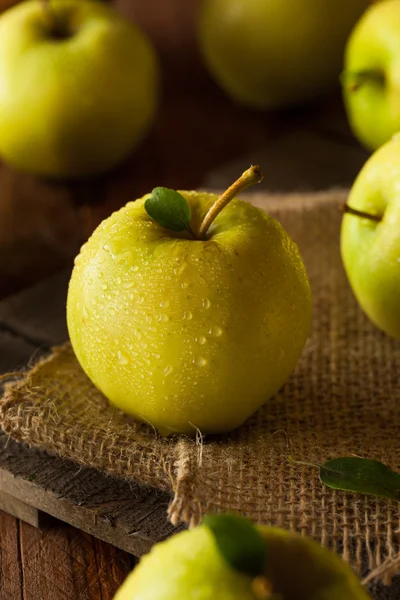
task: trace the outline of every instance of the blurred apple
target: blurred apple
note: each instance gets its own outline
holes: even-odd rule
[[[29,0],[6,11],[0,18],[0,155],[7,162],[22,170],[48,176],[65,177],[79,177],[92,175],[110,169],[125,157],[147,132],[156,109],[158,93],[158,66],[152,47],[140,31],[106,3],[83,0],[58,0],[49,4]]]
[[[369,0],[239,0],[204,0],[200,13],[199,26],[199,40],[202,53],[210,70],[221,87],[239,103],[259,108],[270,109],[285,107],[314,98],[335,86],[340,73],[346,41],[355,23],[369,4]]]
[[[350,124],[356,136],[367,148],[374,150],[389,140],[400,128],[400,99],[399,80],[400,46],[398,42],[400,26],[400,0],[381,0],[370,7],[355,27],[347,45],[344,71],[342,78],[344,97]]]
[[[400,200],[398,191],[400,179],[400,137],[395,138],[377,150],[367,162],[356,179],[349,196],[341,231],[341,252],[346,272],[355,295],[364,311],[375,324],[388,334],[400,340]]]

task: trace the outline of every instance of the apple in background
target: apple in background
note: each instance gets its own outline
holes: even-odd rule
[[[198,36],[201,50],[206,63],[218,83],[237,102],[252,107],[264,109],[282,108],[312,99],[335,87],[342,67],[345,44],[354,24],[369,4],[369,0],[203,0],[199,15]]]
[[[374,4],[363,16],[354,29],[347,45],[342,83],[345,104],[350,124],[356,137],[369,149],[374,150],[391,138],[400,128],[400,46],[399,42],[400,20],[400,0],[385,0]]]
[[[311,600],[371,600],[352,569],[335,554],[312,540],[295,533],[276,528],[255,526],[241,517],[227,514],[207,516],[203,524],[193,529],[176,534],[166,541],[156,544],[128,577],[115,596],[114,600]]]
[[[349,195],[341,231],[341,251],[344,264],[351,286],[363,310],[377,326],[390,335],[400,339],[400,159],[400,139],[396,137],[373,154],[359,174]]]
[[[221,197],[209,193],[181,192],[156,187],[151,195],[130,203],[103,222],[83,247],[72,273],[67,300],[67,321],[72,346],[81,365],[91,380],[115,406],[158,429],[164,435],[182,433],[194,435],[197,427],[202,433],[220,433],[237,427],[279,390],[296,365],[309,332],[311,319],[311,293],[306,271],[296,246],[278,222],[261,210],[233,197],[248,185],[260,179],[259,171],[254,167],[248,171]],[[160,201],[167,215],[157,220],[149,216],[151,206],[157,212]],[[217,217],[215,212],[227,198],[231,202]],[[176,207],[181,211],[176,222],[169,218]],[[178,230],[182,223],[186,223],[184,231]]]
[[[48,4],[34,0],[28,0],[6,11],[0,18],[0,156],[7,162],[19,169],[41,175],[65,178],[90,176],[111,168],[124,158],[146,133],[156,110],[158,94],[158,66],[152,47],[140,31],[106,3],[83,0],[58,0]]]

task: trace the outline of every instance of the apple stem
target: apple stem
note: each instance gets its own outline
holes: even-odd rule
[[[273,600],[274,596],[272,588],[270,582],[265,576],[259,576],[252,580],[252,590],[258,600]]]
[[[50,0],[39,0],[42,7],[47,26],[48,26],[51,33],[56,37],[63,37],[62,32],[60,28],[53,10],[52,9],[50,4]]]
[[[346,72],[342,73],[341,78],[342,85],[349,91],[353,92],[357,91],[360,87],[366,83],[373,83],[384,86],[385,82],[385,77],[383,72],[377,69],[367,69],[356,72]]]
[[[346,203],[343,208],[343,212],[349,214],[362,218],[368,219],[376,222],[380,222],[383,218],[381,216],[368,213],[355,209],[351,207]]]
[[[216,201],[210,208],[201,223],[196,239],[200,240],[204,240],[212,223],[222,210],[227,206],[230,201],[247,188],[260,182],[263,178],[261,170],[259,166],[253,166],[245,171],[240,178],[231,185]]]

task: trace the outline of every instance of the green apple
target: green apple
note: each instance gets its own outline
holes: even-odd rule
[[[258,108],[267,109],[281,108],[313,99],[336,85],[341,69],[346,40],[358,18],[369,4],[369,0],[203,0],[199,18],[199,40],[201,51],[210,70],[223,89],[239,103]]]
[[[205,600],[369,600],[369,596],[349,566],[336,555],[309,539],[281,529],[262,527],[254,528],[254,532],[247,533],[239,517],[221,515],[212,517],[211,528],[206,519],[204,524],[190,531],[182,532],[164,542],[157,544],[142,560],[121,586],[113,600],[184,600],[188,599]]]
[[[362,308],[374,323],[388,334],[400,339],[400,201],[399,197],[400,181],[400,139],[396,137],[377,150],[367,162],[356,179],[349,196],[341,232],[341,251],[344,264],[351,286]]]
[[[0,18],[0,156],[10,164],[22,170],[42,175],[67,178],[93,175],[111,168],[124,158],[146,133],[154,115],[157,103],[158,69],[156,57],[150,44],[140,31],[105,3],[85,0],[57,0],[48,5],[37,0],[28,0],[6,11]]]
[[[217,433],[234,429],[277,392],[295,367],[309,332],[311,317],[311,294],[306,271],[296,246],[278,222],[251,204],[231,198],[259,177],[257,168],[248,170],[222,197],[207,193],[180,192],[158,188],[150,195],[128,204],[103,222],[84,246],[76,262],[69,285],[67,316],[70,339],[79,362],[93,382],[115,406],[143,421],[150,423],[165,435],[176,433],[195,434],[196,428],[205,433]],[[169,229],[152,219],[146,211],[147,202],[161,189],[170,199],[163,208],[172,210],[176,197],[183,203],[188,220],[187,231],[173,231],[173,222]],[[221,206],[232,200],[220,214]]]
[[[344,72],[342,78],[344,98],[350,124],[356,136],[367,148],[374,150],[390,139],[400,128],[400,95],[399,82],[400,46],[398,42],[398,34],[400,27],[400,0],[389,0],[372,5],[357,24],[349,40],[346,51]]]

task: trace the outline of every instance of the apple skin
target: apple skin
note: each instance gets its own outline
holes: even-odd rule
[[[105,3],[85,0],[59,0],[50,3],[55,19],[73,36],[55,40],[47,24],[43,8],[39,0],[29,0],[6,11],[0,18],[0,155],[5,161],[19,169],[41,175],[63,178],[90,176],[108,170],[121,161],[146,133],[155,113],[158,97],[158,64],[152,47],[140,31]]]
[[[399,69],[400,59],[400,46],[398,42],[398,34],[400,27],[400,0],[386,0],[375,4],[368,9],[354,29],[348,43],[346,50],[344,72],[342,77],[344,99],[350,125],[355,135],[362,144],[370,150],[374,150],[389,140],[400,128],[400,73]],[[353,87],[351,74],[370,70],[376,71],[384,76],[381,82],[374,79],[364,80],[358,87]]]
[[[348,214],[344,215],[341,232],[341,253],[350,284],[363,310],[376,325],[391,336],[400,339],[400,200],[399,196],[400,182],[400,139],[396,137],[376,151],[363,167],[352,188],[347,203],[352,208],[375,215],[383,215],[380,223]]]
[[[296,246],[278,222],[250,204],[234,199],[213,222],[207,241],[196,241],[166,230],[150,219],[144,208],[145,198],[131,202],[103,222],[84,246],[76,261],[70,282],[67,305],[67,318],[70,338],[78,360],[89,377],[113,404],[127,413],[154,426],[164,435],[178,433],[195,434],[197,428],[204,433],[218,433],[234,429],[277,392],[295,367],[309,332],[311,319],[311,292],[306,272]],[[211,194],[182,192],[192,208],[192,228],[197,231],[203,217],[217,197]]]
[[[166,541],[156,544],[148,555],[144,556],[133,572],[129,575],[116,594],[113,600],[173,600],[191,598],[202,600],[258,600],[253,590],[251,578],[230,568],[219,551],[212,532],[206,526],[200,526],[191,530],[179,533]],[[265,540],[267,555],[266,575],[276,595],[270,598],[281,598],[287,600],[371,600],[355,574],[337,555],[310,539],[278,528],[258,527]]]
[[[369,4],[369,0],[291,0],[287,2],[280,0],[203,0],[199,16],[198,35],[200,47],[206,63],[218,83],[238,103],[261,109],[271,109],[282,108],[312,99],[332,89],[337,83],[342,65],[345,44],[353,26]]]

